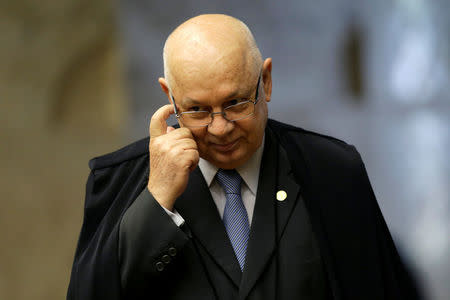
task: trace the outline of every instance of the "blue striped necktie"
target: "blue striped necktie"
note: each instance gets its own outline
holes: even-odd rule
[[[241,196],[241,185],[242,179],[238,173],[234,170],[227,170],[219,169],[216,175],[216,179],[223,188],[225,192],[226,202],[224,211],[223,220],[228,236],[230,240],[240,266],[241,270],[244,269],[247,245],[249,237],[250,229],[247,212],[243,203]]]

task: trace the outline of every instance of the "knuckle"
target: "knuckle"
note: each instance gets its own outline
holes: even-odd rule
[[[183,141],[184,147],[187,149],[196,149],[197,147],[196,142],[191,139],[185,138]]]
[[[189,158],[193,161],[194,161],[198,160],[199,156],[197,151],[193,150],[191,151],[189,151]]]
[[[183,136],[192,136],[191,132],[188,128],[184,127],[180,127],[182,128],[179,128],[179,132],[183,134]]]
[[[174,147],[170,149],[169,152],[171,156],[176,158],[180,156],[183,153],[183,149],[178,147]]]

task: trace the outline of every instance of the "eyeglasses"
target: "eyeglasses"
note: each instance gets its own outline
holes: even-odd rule
[[[249,117],[254,114],[255,108],[258,101],[258,94],[261,75],[260,73],[258,80],[256,88],[255,99],[243,99],[237,100],[237,103],[230,105],[226,107],[220,112],[210,112],[205,110],[191,111],[179,112],[176,106],[174,97],[171,95],[174,107],[175,115],[182,123],[186,127],[205,127],[209,125],[213,121],[214,115],[221,115],[228,121],[232,122],[244,119]]]

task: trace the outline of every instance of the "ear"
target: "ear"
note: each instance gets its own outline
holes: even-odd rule
[[[159,83],[163,92],[165,93],[169,101],[169,103],[173,104],[172,101],[169,90],[167,82],[165,79],[165,78],[160,77],[158,80]]]
[[[264,92],[265,94],[265,100],[266,102],[270,102],[271,98],[272,88],[272,80],[271,76],[272,68],[272,58],[268,58],[264,60],[262,74]]]

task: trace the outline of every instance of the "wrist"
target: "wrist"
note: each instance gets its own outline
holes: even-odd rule
[[[150,186],[147,186],[147,188],[152,195],[153,197],[161,206],[170,211],[173,212],[175,199],[174,199],[166,194],[167,193],[159,193],[153,189],[150,188]]]

